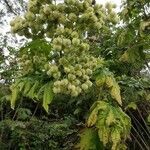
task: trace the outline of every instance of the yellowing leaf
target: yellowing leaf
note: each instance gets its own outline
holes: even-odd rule
[[[136,103],[132,102],[130,103],[129,103],[127,107],[124,109],[133,108],[131,109],[136,110],[137,106]]]
[[[54,94],[53,93],[52,86],[52,82],[51,82],[49,83],[48,83],[45,85],[43,97],[43,106],[47,113],[48,111],[49,106],[48,106],[51,102],[53,99]]]
[[[98,112],[99,111],[95,108],[91,113],[89,117],[87,122],[87,126],[90,127],[94,125],[95,125],[95,124],[97,120]]]
[[[123,143],[121,143],[117,146],[117,150],[127,150],[127,146]]]
[[[96,124],[96,122],[98,118],[98,113],[100,109],[101,111],[103,111],[101,110],[106,111],[107,107],[108,104],[106,102],[102,101],[98,101],[94,103],[91,108],[92,111],[90,115],[89,116],[87,123],[87,126],[90,127]]]
[[[101,110],[99,109],[104,110],[107,108],[108,104],[107,102],[103,101],[99,101],[101,100],[97,101],[91,106],[90,110],[93,111],[94,109]]]
[[[108,87],[112,87],[114,83],[114,80],[112,76],[107,76],[106,79],[106,84]]]
[[[104,101],[99,101],[98,106],[97,104],[97,109],[100,110],[106,110],[107,106],[108,108],[108,103]]]
[[[116,150],[117,144],[121,141],[120,132],[116,129],[118,128],[114,128],[114,130],[112,130],[111,135],[111,139],[113,143],[112,148],[112,150]]]
[[[111,89],[110,92],[111,95],[121,106],[122,104],[120,92],[120,88],[115,79],[113,76],[107,76],[106,79],[106,83],[107,87]]]
[[[115,121],[115,117],[113,112],[114,111],[110,110],[106,119],[106,125],[109,126]]]
[[[121,56],[119,60],[123,62],[129,62],[129,58],[128,51],[125,51],[123,55]]]
[[[114,84],[111,90],[111,94],[114,99],[121,105],[122,105],[121,97],[120,92],[120,88],[118,84],[116,84],[118,83]]]
[[[109,103],[104,101],[98,101],[94,103],[93,106],[95,109],[93,108],[94,111],[96,108],[98,111],[98,113],[96,117],[97,118],[96,121],[95,125],[98,130],[98,135],[100,140],[103,144],[105,147],[108,142],[108,144],[112,144],[112,150],[119,150],[119,146],[121,146],[120,144],[122,139],[125,140],[129,136],[131,128],[131,120],[128,115],[124,112],[123,111],[120,107],[113,106]],[[114,88],[114,85],[113,86]]]
[[[104,146],[106,146],[106,145],[109,141],[109,131],[110,133],[109,128],[107,128],[104,126],[100,128],[99,127],[98,134],[100,139],[103,143]]]

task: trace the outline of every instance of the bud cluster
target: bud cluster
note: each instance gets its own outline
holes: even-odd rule
[[[92,31],[99,33],[106,28],[109,21],[116,22],[115,19],[116,15],[113,11],[114,5],[107,3],[105,7],[101,5],[97,4],[93,5],[91,0],[65,0],[64,3],[55,4],[47,0],[29,0],[27,11],[23,17],[16,17],[11,23],[13,33],[17,33],[33,39],[39,38],[50,38],[51,40],[50,44],[51,48],[49,51],[50,54],[53,53],[57,55],[57,57],[50,60],[46,59],[49,57],[40,54],[28,57],[28,53],[20,58],[20,67],[26,74],[32,71],[36,71],[32,68],[37,68],[45,73],[54,80],[53,92],[57,94],[58,93],[69,94],[72,96],[77,96],[83,92],[87,91],[92,85],[91,79],[93,72],[104,62],[99,58],[92,57],[90,45],[86,36],[86,35]]]
[[[21,73],[24,75],[25,75],[29,73],[33,73],[36,69],[37,70],[42,72],[43,71],[43,67],[47,61],[46,56],[45,58],[42,54],[41,56],[36,55],[32,57],[28,57],[30,56],[26,54],[23,54],[18,60]]]

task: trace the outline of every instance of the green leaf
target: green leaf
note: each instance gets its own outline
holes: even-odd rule
[[[48,106],[51,102],[53,99],[54,94],[52,89],[53,85],[52,87],[53,83],[51,82],[50,82],[46,84],[44,88],[43,101],[43,106],[47,113],[48,111],[49,106]]]
[[[37,82],[36,80],[35,83],[28,93],[27,96],[31,98],[37,97],[36,96],[35,91],[39,84],[38,80]]]
[[[96,85],[99,86],[103,86],[103,85],[105,82],[106,78],[105,74],[101,73],[97,75],[96,78]]]
[[[99,140],[98,134],[97,131],[91,128],[85,128],[80,135],[80,143],[77,144],[76,148],[78,148],[80,150],[104,150],[103,145]]]
[[[44,88],[45,90],[45,85],[41,86],[41,87],[38,92],[36,96],[38,98],[36,99],[41,99],[42,96],[43,98]]]
[[[150,123],[150,113],[147,119],[148,123]]]
[[[32,84],[30,80],[27,80],[26,84],[24,85],[24,89],[23,93],[26,97],[27,95],[27,94],[31,88],[33,83]]]
[[[48,56],[51,50],[51,45],[44,39],[36,39],[28,43],[23,47],[20,49],[20,55],[21,55],[28,52],[28,50],[29,50],[31,54],[29,55],[41,54],[41,53],[46,55],[44,56]]]
[[[20,91],[22,91],[26,83],[26,81],[22,80],[24,81],[21,81],[18,85]]]
[[[132,108],[134,110],[138,109],[137,108],[137,107],[136,103],[132,102],[128,104],[128,106],[124,109]]]
[[[81,108],[77,108],[76,110],[75,108],[74,115],[79,115],[77,114],[81,113],[82,109]]]
[[[17,80],[15,83],[10,86],[10,88],[12,92],[10,98],[11,108],[14,109],[15,108],[15,104],[19,93],[19,87],[18,86],[21,82],[21,80]]]
[[[19,93],[19,89],[16,87],[12,89],[11,103],[11,108],[14,109],[15,107],[16,101]]]

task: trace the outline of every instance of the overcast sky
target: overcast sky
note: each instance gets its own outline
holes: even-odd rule
[[[108,1],[111,2],[113,2],[119,5],[121,4],[121,0],[95,0],[100,3],[104,3]]]

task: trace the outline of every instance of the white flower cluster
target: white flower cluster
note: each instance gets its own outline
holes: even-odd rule
[[[92,74],[92,70],[90,69],[86,69],[82,68],[82,65],[78,64],[76,64],[74,68],[74,66],[70,66],[70,65],[64,68],[65,76],[66,77],[61,80],[57,80],[54,84],[54,88],[53,89],[54,93],[58,93],[71,94],[71,96],[78,96],[81,92],[86,91],[92,86],[92,81],[91,83],[90,78]]]
[[[25,75],[29,73],[33,73],[35,70],[33,69],[37,68],[41,71],[43,71],[43,67],[44,65],[47,61],[45,56],[44,55],[38,56],[36,55],[32,57],[32,59],[28,56],[30,55],[24,54],[23,53],[22,57],[21,57],[18,59],[20,70],[21,71],[23,75]]]
[[[61,72],[59,71],[57,66],[53,64],[52,64],[47,65],[46,63],[45,68],[47,71],[48,69],[47,74],[47,75],[54,78],[55,79],[59,79],[61,76]]]
[[[23,33],[21,34],[22,29],[27,27],[26,20],[19,16],[18,15],[15,19],[10,22],[11,27],[11,31],[14,33],[16,33],[16,31],[19,35],[23,35]]]
[[[28,6],[28,10],[22,18],[18,17],[13,21],[11,22],[12,30],[15,33],[23,34],[27,37],[38,37],[42,38],[49,37],[51,40],[52,52],[57,54],[57,58],[53,58],[53,59],[49,61],[45,58],[44,59],[40,56],[33,56],[32,60],[30,59],[25,60],[21,57],[22,68],[26,68],[27,65],[31,71],[33,64],[37,66],[42,66],[41,70],[45,71],[49,77],[54,79],[54,85],[53,89],[54,93],[58,93],[69,94],[73,96],[77,96],[83,92],[87,91],[92,85],[91,79],[92,75],[96,68],[103,64],[103,61],[100,59],[92,56],[90,50],[90,46],[87,39],[85,35],[93,31],[99,33],[103,27],[104,28],[107,21],[115,17],[116,14],[113,11],[114,5],[107,4],[105,9],[102,5],[97,4],[93,5],[91,0],[82,0],[84,1],[76,0],[65,0],[64,3],[56,4],[51,3],[49,0],[29,0]],[[112,17],[106,17],[110,15]]]
[[[119,22],[119,19],[117,15],[113,10],[115,7],[116,9],[116,4],[114,4],[107,2],[105,5],[105,6],[107,10],[107,20],[112,23],[115,24]]]

